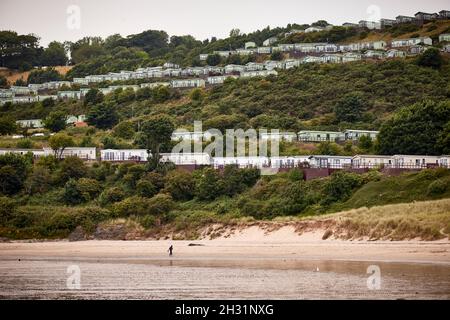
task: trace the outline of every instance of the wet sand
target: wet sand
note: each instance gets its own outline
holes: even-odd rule
[[[124,241],[50,242],[26,243],[22,242],[0,243],[0,298],[33,299],[336,299],[450,299],[450,245],[449,241],[433,242],[410,241],[406,242],[356,242],[332,240],[319,241],[310,235],[298,241],[292,242],[274,238],[256,241],[241,238],[194,241]],[[81,289],[69,289],[66,284],[68,276],[67,269],[71,264],[79,266],[81,273]],[[368,276],[367,268],[372,265],[379,266],[381,273],[381,289],[371,291],[367,285]],[[174,244],[174,256],[169,258],[167,250],[170,244]]]

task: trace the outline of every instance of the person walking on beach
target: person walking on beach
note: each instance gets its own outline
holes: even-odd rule
[[[169,252],[169,256],[172,256],[173,246],[174,245],[171,245],[168,250]]]

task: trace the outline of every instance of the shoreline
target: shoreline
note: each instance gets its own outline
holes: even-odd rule
[[[257,241],[229,240],[212,240],[180,241],[162,240],[137,241],[93,240],[76,242],[62,241],[30,242],[16,241],[0,243],[0,261],[23,260],[74,261],[99,262],[120,262],[139,261],[148,263],[162,261],[199,261],[203,260],[224,261],[244,260],[249,261],[325,261],[370,262],[421,264],[450,265],[450,244],[449,240],[431,241],[360,241],[330,240],[310,241],[300,240],[295,242],[289,241],[275,241],[270,239]],[[174,256],[170,257],[166,252],[171,243],[174,247]]]

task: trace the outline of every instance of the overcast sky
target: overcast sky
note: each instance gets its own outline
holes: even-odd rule
[[[190,34],[201,40],[215,36],[219,38],[226,37],[232,28],[238,28],[245,33],[266,27],[285,26],[289,23],[311,23],[320,19],[324,19],[333,24],[341,24],[345,22],[356,22],[363,19],[374,20],[378,17],[393,18],[398,15],[414,15],[417,11],[436,12],[444,9],[450,10],[449,0],[343,0],[339,1],[333,0],[308,1],[296,0],[129,0],[0,0],[0,30],[14,30],[21,34],[33,33],[41,37],[41,44],[45,46],[51,41],[75,41],[85,36],[98,36],[105,37],[112,34],[119,33],[124,36],[150,29],[165,30],[171,35],[183,35]],[[70,6],[76,5],[80,11],[78,28],[77,9]]]

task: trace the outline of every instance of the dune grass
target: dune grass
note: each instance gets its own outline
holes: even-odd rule
[[[349,239],[368,238],[374,240],[384,239],[385,240],[405,240],[417,238],[424,240],[436,240],[446,238],[450,238],[450,199],[444,199],[440,200],[417,202],[381,206],[377,206],[370,208],[365,207],[335,214],[328,215],[319,219],[326,219],[330,218],[336,221],[332,231],[335,237]]]

